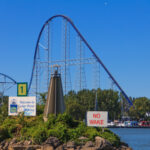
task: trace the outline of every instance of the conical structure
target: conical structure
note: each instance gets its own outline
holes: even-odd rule
[[[65,107],[63,93],[61,78],[60,74],[58,74],[58,67],[56,71],[55,69],[55,73],[51,75],[51,78],[48,91],[47,99],[46,104],[44,110],[44,120],[46,121],[49,114],[53,114],[58,115],[56,114],[63,113],[65,111]]]

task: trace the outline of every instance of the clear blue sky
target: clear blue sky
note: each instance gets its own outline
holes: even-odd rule
[[[56,14],[63,14],[71,18],[77,27],[91,46],[102,60],[106,66],[122,87],[129,96],[137,97],[140,96],[145,96],[150,98],[150,0],[1,0],[0,3],[0,72],[10,76],[19,82],[25,81],[29,82],[32,68],[35,45],[39,33],[42,26],[47,19]]]

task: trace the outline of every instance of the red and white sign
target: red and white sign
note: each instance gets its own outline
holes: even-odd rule
[[[102,127],[107,127],[108,116],[108,112],[106,111],[88,111],[87,114],[87,126]]]

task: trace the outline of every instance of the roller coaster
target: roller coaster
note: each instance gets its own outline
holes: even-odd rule
[[[108,88],[104,82],[104,78],[111,81],[112,85],[116,87],[128,102],[131,107],[133,105],[130,99],[110,72],[106,67],[102,61],[94,51],[80,32],[71,20],[71,19],[63,15],[55,15],[47,20],[44,24],[41,29],[36,43],[33,64],[32,71],[29,83],[28,92],[28,96],[36,96],[38,102],[40,93],[44,93],[48,91],[48,88],[51,75],[53,72],[54,67],[58,67],[62,77],[63,87],[64,94],[67,94],[70,90],[79,91],[85,89],[95,89],[99,88],[103,89]],[[0,81],[0,86],[5,86],[9,84],[10,86],[4,89],[8,89],[17,83],[16,81],[7,75],[0,73],[0,78],[3,78],[3,81]],[[6,79],[10,81],[6,82]]]
[[[29,84],[29,95],[35,95],[35,93],[38,98],[39,93],[47,92],[49,83],[50,77],[53,71],[53,67],[58,66],[60,67],[63,84],[64,95],[71,90],[77,91],[88,88],[96,89],[99,88],[102,83],[100,80],[101,75],[100,74],[101,67],[105,73],[111,80],[112,84],[116,86],[131,106],[133,105],[127,95],[109,71],[104,64],[85,39],[71,20],[71,19],[63,15],[55,15],[47,20],[42,27],[37,40],[35,50],[32,73]]]
[[[3,104],[3,97],[5,93],[6,92],[15,85],[17,84],[17,81],[12,78],[9,76],[5,74],[1,73],[0,74],[0,96],[1,100],[0,105]]]

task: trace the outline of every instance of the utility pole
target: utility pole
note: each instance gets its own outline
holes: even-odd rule
[[[98,106],[97,95],[97,91],[96,91],[95,104],[95,111],[98,111]]]

